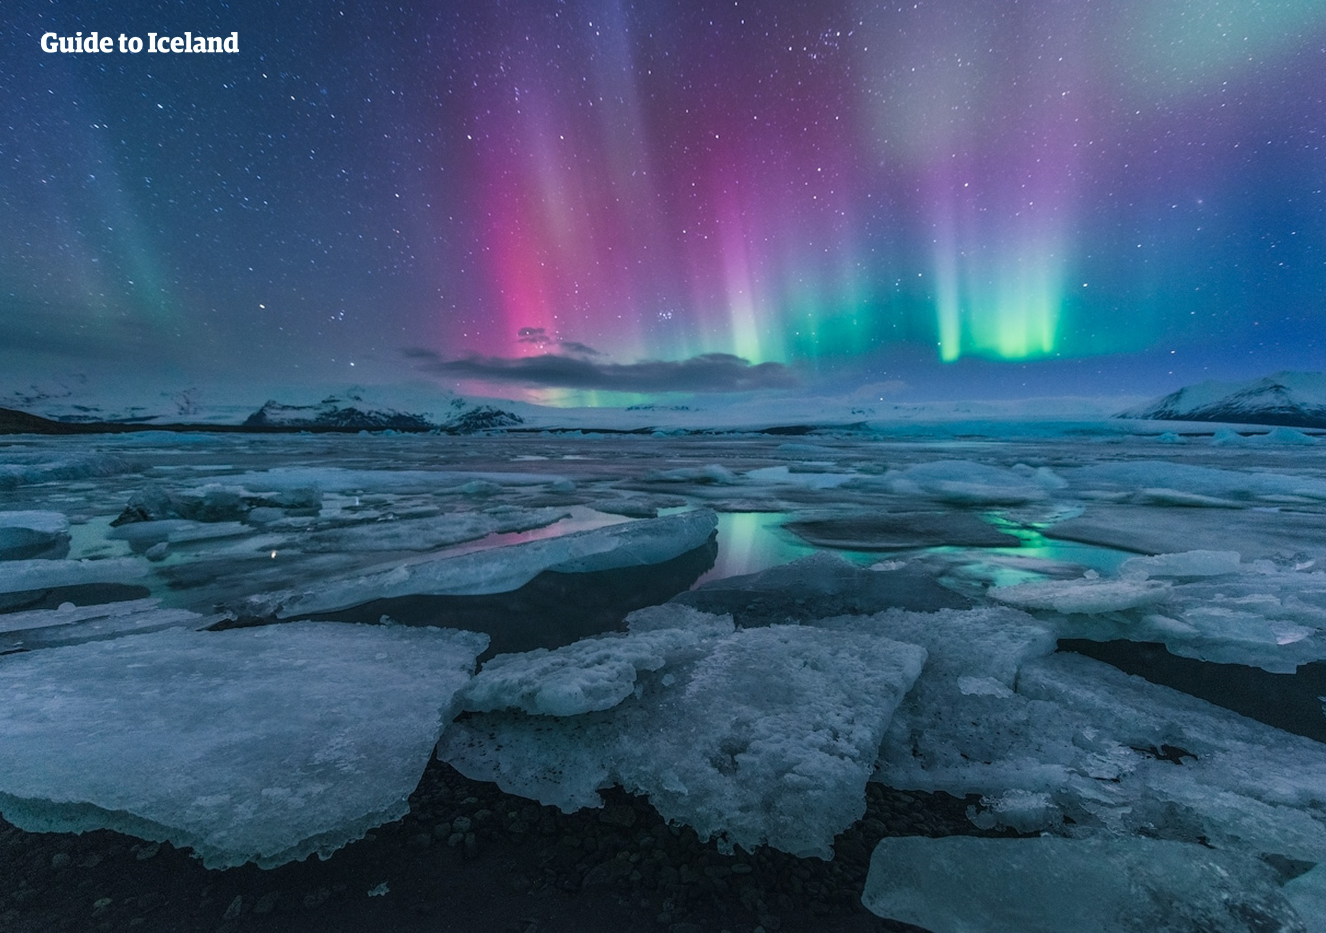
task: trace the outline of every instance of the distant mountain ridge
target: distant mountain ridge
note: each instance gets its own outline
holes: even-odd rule
[[[345,399],[329,396],[316,405],[289,405],[270,400],[246,418],[243,424],[247,427],[278,427],[295,429],[314,428],[334,428],[346,430],[370,430],[430,431],[436,426],[420,415],[366,405],[358,398]]]
[[[390,431],[417,433],[472,434],[484,431],[522,426],[526,421],[519,414],[493,405],[476,402],[460,397],[432,399],[423,414],[367,400],[356,390],[327,396],[314,405],[286,404],[272,399],[245,416],[242,408],[236,412],[231,405],[208,411],[180,412],[195,417],[187,420],[165,414],[144,415],[141,408],[128,415],[123,409],[104,411],[94,406],[61,406],[58,417],[52,418],[23,410],[0,407],[0,433],[69,434],[121,433],[153,430],[274,433],[314,432],[319,433],[342,433]]]
[[[455,434],[470,434],[480,431],[521,425],[525,421],[519,415],[490,405],[474,404],[462,398],[452,399],[445,417],[433,422],[428,416],[371,404],[355,393],[342,396],[328,396],[316,405],[286,405],[271,399],[243,422],[244,427],[322,430],[349,430],[421,432],[437,431]]]
[[[1119,417],[1140,419],[1238,423],[1326,429],[1326,373],[1281,371],[1260,379],[1237,383],[1206,382],[1184,388],[1139,407],[1120,412]]]

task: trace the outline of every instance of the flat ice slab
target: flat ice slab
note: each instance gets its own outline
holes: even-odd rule
[[[369,829],[403,815],[442,727],[454,712],[454,696],[467,682],[487,636],[450,630],[320,623],[296,623],[216,632],[171,630],[1,657],[0,673],[0,813],[27,831],[75,831],[108,828],[193,849],[209,868],[254,862],[268,868],[315,853],[324,857]]]
[[[1048,836],[1014,839],[951,837],[937,839],[914,837],[883,838],[873,854],[862,901],[876,915],[921,926],[935,933],[1187,933],[1303,933],[1308,929],[1274,882],[1271,872],[1255,861],[1209,850],[1200,845],[1135,837],[1073,839]]]
[[[832,857],[832,838],[864,813],[864,791],[882,735],[897,704],[919,674],[926,654],[922,648],[864,634],[782,626],[732,631],[730,620],[671,606],[648,611],[648,629],[609,641],[595,639],[592,650],[574,645],[500,667],[492,690],[477,691],[481,706],[516,705],[545,714],[553,706],[597,710],[559,718],[512,711],[486,713],[452,723],[439,745],[439,755],[472,778],[495,781],[505,790],[570,810],[603,804],[596,790],[618,784],[632,792],[647,794],[663,817],[691,825],[703,838],[716,837],[723,846],[768,844],[801,856]],[[565,700],[569,684],[584,685],[583,693],[600,693],[605,680],[617,688],[602,702],[623,698],[606,710],[600,703],[546,703],[529,677],[544,673],[558,701]],[[668,613],[687,628],[672,634],[660,626]],[[586,665],[579,679],[571,675],[577,662]],[[511,697],[504,703],[493,702],[499,692]]]
[[[561,536],[442,558],[426,558],[372,570],[357,576],[323,581],[314,588],[281,592],[250,598],[245,611],[260,616],[272,615],[287,618],[352,607],[372,600],[411,595],[482,595],[516,590],[545,570],[580,573],[662,563],[703,545],[717,526],[717,517],[711,510],[701,509],[667,517],[622,523]]]
[[[0,511],[0,560],[7,560],[48,557],[63,558],[68,554],[70,538],[68,520],[61,512],[26,510],[22,511]]]

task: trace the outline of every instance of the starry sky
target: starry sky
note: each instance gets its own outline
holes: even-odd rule
[[[920,397],[1168,391],[1188,382],[1326,367],[1326,7],[1311,0],[939,0],[918,3],[648,0],[402,2],[6,0],[0,21],[0,392],[88,376],[114,384],[285,385],[429,380],[451,388],[560,403],[613,402],[671,392],[878,391]],[[239,35],[239,54],[45,54],[42,33]]]

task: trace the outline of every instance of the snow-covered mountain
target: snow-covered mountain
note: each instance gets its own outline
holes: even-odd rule
[[[244,420],[243,424],[248,427],[317,428],[377,430],[429,431],[435,426],[421,415],[372,406],[355,397],[346,398],[329,396],[315,405],[287,405],[271,399]]]
[[[1326,428],[1326,374],[1307,372],[1279,372],[1260,379],[1238,383],[1206,382],[1184,388],[1144,405],[1121,412],[1118,417],[1128,418],[1273,425],[1297,427]]]
[[[276,427],[292,429],[307,429],[428,431],[439,430],[449,433],[468,434],[490,429],[510,427],[522,424],[523,420],[519,415],[491,405],[475,404],[461,397],[452,398],[438,413],[404,411],[365,399],[362,393],[349,392],[344,394],[328,396],[314,405],[287,405],[271,399],[242,423],[247,427]]]

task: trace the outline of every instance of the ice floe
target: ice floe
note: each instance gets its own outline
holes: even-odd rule
[[[0,614],[0,652],[32,649],[74,644],[124,635],[180,627],[199,629],[219,621],[225,617],[219,614],[205,615],[178,608],[162,607],[158,599],[146,598],[83,606],[67,602],[54,609],[38,609]]]
[[[0,593],[11,593],[41,589],[97,583],[118,583],[126,580],[136,580],[146,576],[146,566],[139,561],[129,558],[96,559],[75,560],[37,559],[6,561],[0,564]]]
[[[296,623],[219,632],[165,631],[0,657],[0,804],[5,819],[30,831],[79,831],[104,827],[192,848],[210,868],[253,862],[269,867],[314,853],[324,856],[373,827],[403,815],[438,735],[488,639],[473,633],[421,628]]]
[[[0,560],[43,558],[63,558],[68,555],[70,541],[69,522],[64,513],[38,510],[0,511]]]
[[[1316,863],[1326,856],[1326,746],[1270,727],[1084,657],[1062,653],[1038,657],[1052,647],[1048,632],[1031,619],[1020,622],[1015,615],[979,617],[978,612],[940,614],[940,626],[906,613],[886,613],[868,620],[829,620],[834,627],[865,629],[905,640],[916,640],[931,649],[931,662],[895,716],[881,748],[879,778],[894,787],[986,796],[984,823],[997,826],[1011,791],[1048,795],[1040,826],[1009,822],[1022,830],[1052,828],[1067,818],[1080,826],[1102,826],[1117,832],[1147,831],[1165,838],[1207,842],[1219,848],[1274,854]],[[962,678],[992,677],[1009,690],[973,690]],[[972,632],[968,642],[952,643],[942,635]]]
[[[810,513],[796,516],[783,526],[815,546],[861,551],[911,549],[938,546],[981,547],[1018,547],[1018,537],[1000,531],[971,513],[952,511],[907,511],[843,515]]]
[[[865,570],[834,554],[819,553],[760,572],[710,581],[674,598],[672,603],[687,605],[710,612],[731,614],[741,625],[750,626],[827,617],[848,613],[864,615],[894,608],[928,611],[969,606],[971,601],[937,583],[927,569],[907,563],[885,570]]]
[[[472,595],[513,591],[544,570],[578,573],[660,563],[703,545],[717,526],[716,516],[709,510],[695,510],[681,514],[620,524],[456,556],[428,557],[367,571],[347,579],[328,579],[313,588],[287,591],[251,598],[245,605],[246,613],[285,618],[350,607],[373,600],[409,595]]]
[[[703,633],[697,640],[671,635],[669,645],[635,669],[635,688],[609,709],[558,718],[515,712],[486,713],[452,723],[439,745],[439,755],[473,778],[496,781],[504,789],[570,810],[603,803],[595,791],[615,784],[647,796],[663,816],[693,826],[702,837],[716,837],[723,846],[769,844],[796,854],[831,857],[833,837],[865,812],[864,788],[879,741],[893,711],[922,668],[924,650],[865,634],[780,626],[722,632],[724,623],[679,606],[644,615],[645,628],[616,641],[618,656],[625,656],[632,641],[657,651],[670,625]],[[597,654],[561,649],[566,665],[582,660],[601,670]],[[549,659],[542,655],[520,664],[526,672]],[[554,671],[560,683],[569,676],[567,665]],[[631,675],[623,669],[613,682],[620,684]]]
[[[873,853],[862,901],[873,913],[942,933],[1133,933],[1249,933],[1304,933],[1304,923],[1275,882],[1273,872],[1253,860],[1213,851],[1196,844],[1141,838],[1056,838],[999,839],[959,837],[936,839],[912,836],[883,839]]]

